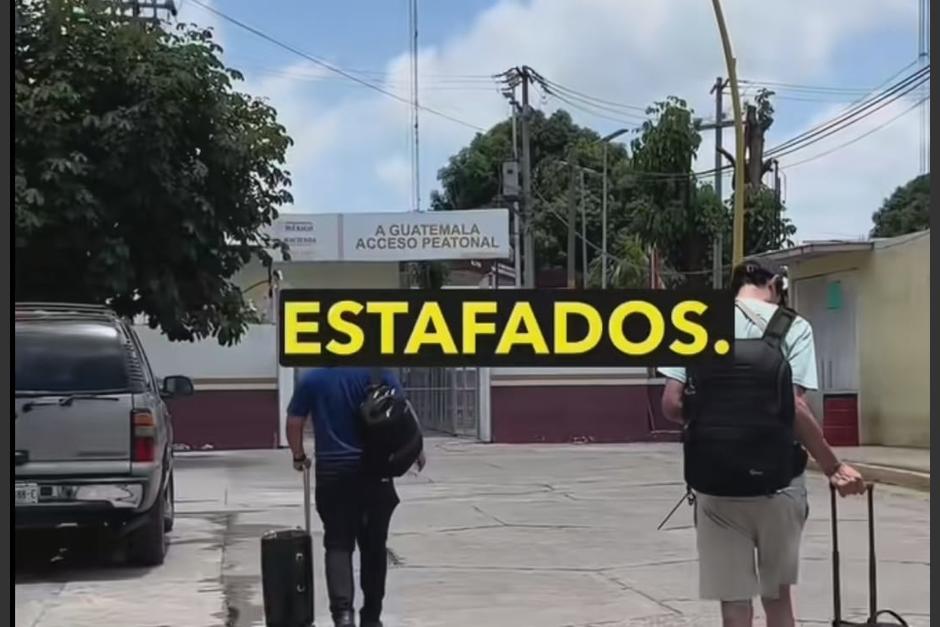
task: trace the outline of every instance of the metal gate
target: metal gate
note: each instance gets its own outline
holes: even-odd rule
[[[400,380],[421,422],[424,429],[453,435],[479,437],[480,404],[479,399],[479,372],[477,368],[400,368]]]

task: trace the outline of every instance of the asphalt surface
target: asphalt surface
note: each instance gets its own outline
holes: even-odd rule
[[[661,531],[656,527],[682,495],[680,452],[674,444],[651,444],[612,446],[494,446],[449,439],[431,439],[426,473],[398,482],[402,503],[393,520],[389,548],[390,569],[385,621],[388,627],[703,625],[717,625],[717,605],[697,600],[697,569],[691,509],[683,504]],[[75,536],[18,534],[15,539],[15,626],[20,627],[244,627],[264,625],[260,586],[259,537],[267,529],[303,525],[301,477],[290,469],[287,451],[187,453],[177,456],[177,520],[166,564],[156,569],[125,568],[107,539],[81,534]],[[929,494],[886,485],[877,490],[877,529],[880,606],[897,610],[913,625],[929,625]],[[820,476],[810,479],[811,511],[805,534],[797,610],[803,624],[828,624],[832,616],[828,492]],[[841,512],[845,617],[861,620],[867,606],[867,538],[863,499],[844,500]],[[324,594],[320,527],[314,513],[318,626],[330,626]]]

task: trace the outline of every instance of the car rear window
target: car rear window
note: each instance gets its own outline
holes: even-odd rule
[[[120,331],[114,327],[104,324],[81,322],[16,322],[15,327],[15,391],[20,392],[49,392],[56,393],[120,391],[130,390],[131,385],[127,364],[127,358]]]

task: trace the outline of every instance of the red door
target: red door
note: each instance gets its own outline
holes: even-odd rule
[[[823,402],[823,427],[824,435],[829,444],[833,446],[859,446],[858,413],[857,394],[845,394],[843,395],[825,395]]]

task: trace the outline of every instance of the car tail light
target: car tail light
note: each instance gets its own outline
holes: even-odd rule
[[[132,414],[132,461],[139,462],[151,462],[155,461],[156,422],[152,413],[147,410],[135,410]]]

